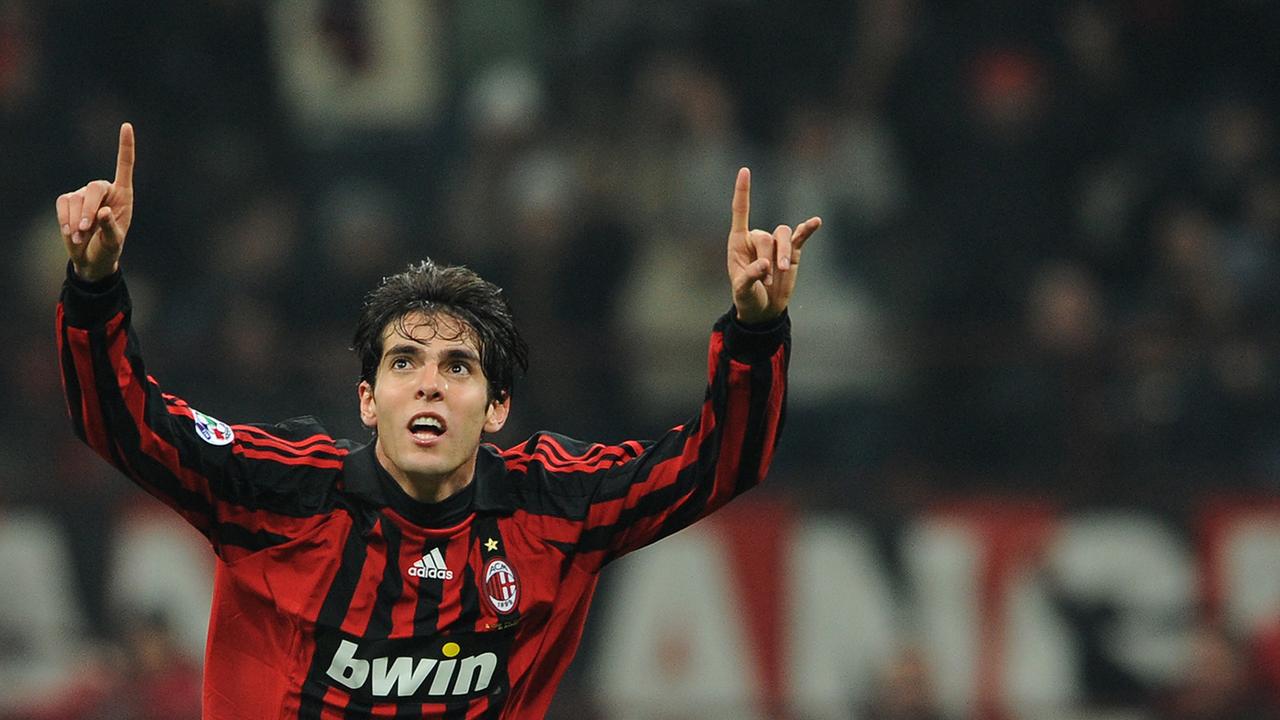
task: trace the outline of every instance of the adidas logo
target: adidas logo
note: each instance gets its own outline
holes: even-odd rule
[[[415,577],[432,579],[451,580],[454,576],[454,572],[446,568],[441,552],[439,548],[433,548],[430,552],[424,555],[408,569],[408,574]]]

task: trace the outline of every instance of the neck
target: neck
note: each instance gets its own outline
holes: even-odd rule
[[[379,463],[408,496],[419,502],[430,503],[438,503],[456,494],[465,488],[473,479],[476,462],[476,454],[472,455],[469,460],[451,472],[443,475],[432,475],[407,472],[395,465],[386,455],[380,441],[375,445],[375,454]]]

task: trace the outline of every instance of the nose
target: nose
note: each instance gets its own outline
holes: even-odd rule
[[[447,381],[436,368],[429,364],[419,374],[418,388],[416,394],[417,399],[430,401],[443,399],[444,393],[447,389]]]

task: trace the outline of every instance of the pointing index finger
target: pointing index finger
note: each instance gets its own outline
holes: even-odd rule
[[[744,167],[738,170],[732,203],[732,212],[731,233],[744,233],[748,232],[749,222],[748,218],[750,202],[749,198],[750,192],[750,172],[748,168]]]
[[[131,188],[135,155],[135,143],[133,127],[127,122],[121,125],[116,171],[114,185],[126,188]]]

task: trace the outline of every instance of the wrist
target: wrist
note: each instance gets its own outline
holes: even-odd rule
[[[782,310],[776,311],[772,311],[768,309],[763,309],[756,311],[744,311],[742,308],[735,306],[735,318],[742,326],[756,326],[766,324],[776,319],[782,314]]]
[[[749,324],[738,318],[736,311],[732,310],[724,315],[716,326],[724,332],[725,347],[730,357],[743,362],[755,362],[771,357],[781,345],[789,343],[790,321],[788,313],[784,310],[770,320]]]
[[[112,276],[118,272],[119,268],[118,259],[109,266],[104,267],[92,265],[81,265],[74,262],[71,263],[73,273],[80,280],[86,283],[96,283]]]

